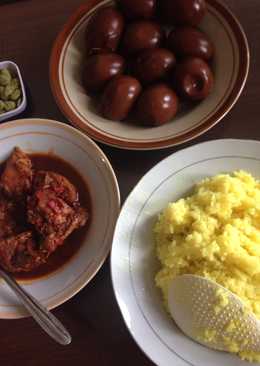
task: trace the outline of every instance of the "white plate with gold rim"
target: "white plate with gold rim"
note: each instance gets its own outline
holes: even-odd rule
[[[0,163],[6,160],[15,146],[19,147],[29,153],[46,153],[51,152],[66,161],[78,171],[88,187],[91,200],[91,221],[85,239],[78,252],[61,268],[45,277],[23,282],[25,289],[45,305],[48,309],[52,309],[68,300],[89,282],[99,270],[110,251],[114,227],[118,216],[120,204],[120,195],[116,177],[110,164],[106,157],[96,144],[83,134],[71,127],[55,121],[40,119],[24,119],[7,123],[0,126]],[[18,299],[3,281],[0,281],[0,318],[17,318],[29,315]]]
[[[159,265],[155,257],[153,243],[152,230],[158,215],[169,202],[173,202],[184,196],[193,188],[194,184],[209,176],[213,176],[220,173],[244,169],[260,180],[260,142],[255,141],[226,139],[207,142],[180,151],[170,156],[158,164],[145,175],[130,194],[123,207],[116,226],[112,247],[111,264],[113,287],[119,307],[128,329],[138,345],[154,363],[160,366],[244,366],[250,364],[241,360],[236,356],[227,353],[215,351],[196,343],[184,335],[177,327],[163,307],[161,294],[154,284],[154,277]]]

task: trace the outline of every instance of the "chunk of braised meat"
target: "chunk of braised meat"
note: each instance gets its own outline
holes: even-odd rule
[[[29,198],[27,208],[28,220],[44,238],[43,245],[44,248],[49,251],[53,251],[76,229],[85,225],[88,217],[86,210],[78,206],[74,208],[69,206],[63,199],[59,198],[53,190],[49,189],[42,189],[35,192],[33,196]]]
[[[16,147],[7,161],[4,171],[0,179],[0,186],[5,194],[9,197],[13,199],[19,198],[30,191],[32,187],[32,177],[33,179],[32,163],[30,159],[20,148]]]
[[[42,236],[46,236],[54,232],[56,233],[63,232],[66,227],[70,217],[74,215],[74,210],[64,201],[55,194],[52,190],[48,189],[43,189],[35,192],[35,193],[28,201],[28,210],[27,212],[28,216],[28,220],[37,230]]]
[[[70,216],[69,221],[67,224],[66,229],[64,226],[64,231],[59,231],[59,233],[54,232],[47,236],[43,242],[42,245],[46,250],[51,252],[55,251],[58,246],[62,245],[64,241],[74,230],[79,228],[85,225],[88,218],[88,216],[87,211],[83,208],[80,207],[74,210],[74,215]]]
[[[14,217],[15,210],[16,208],[14,203],[10,201],[8,201],[0,195],[0,240],[7,237],[12,235],[18,232],[19,228],[18,224],[15,222]]]
[[[70,205],[73,205],[78,202],[78,193],[74,185],[65,177],[59,174],[49,171],[37,171],[35,175],[33,183],[33,190],[36,191],[42,189],[50,189],[55,192],[56,195]]]
[[[40,264],[45,263],[48,256],[47,252],[40,250],[34,239],[32,231],[27,231],[22,233],[15,236],[12,236],[6,239],[0,240],[0,262],[3,268],[10,272],[30,271],[39,266]]]

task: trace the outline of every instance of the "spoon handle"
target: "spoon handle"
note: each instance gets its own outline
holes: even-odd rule
[[[50,337],[52,337],[54,340],[62,345],[67,345],[71,343],[71,337],[69,333],[57,318],[50,312],[31,295],[26,292],[16,281],[14,278],[1,269],[0,270],[0,274],[6,282],[10,287],[16,294],[20,299],[25,307],[30,313],[36,321]]]

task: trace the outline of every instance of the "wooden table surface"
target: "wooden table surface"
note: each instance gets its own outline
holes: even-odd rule
[[[54,310],[54,314],[67,326],[73,337],[71,346],[63,347],[56,344],[42,332],[32,319],[11,320],[1,320],[0,364],[4,366],[40,366],[47,365],[64,366],[69,365],[110,366],[145,366],[153,365],[137,346],[127,330],[116,303],[111,284],[109,260],[105,264],[93,281],[77,295],[65,304]],[[23,117],[35,117],[48,118],[66,122],[66,118],[61,113],[57,107],[51,93],[48,78],[48,65],[52,44],[62,26],[69,16],[82,2],[81,0],[20,0],[8,3],[0,1],[0,60],[12,60],[20,66],[29,91],[29,108]],[[251,67],[248,81],[244,91],[237,104],[223,121],[203,136],[181,147],[158,151],[144,152],[122,151],[102,145],[101,147],[112,163],[118,178],[123,201],[140,178],[153,166],[162,159],[180,149],[204,141],[226,137],[252,139],[260,139],[260,123],[258,112],[260,105],[260,41],[260,0],[225,0],[240,20],[248,37],[251,50]]]

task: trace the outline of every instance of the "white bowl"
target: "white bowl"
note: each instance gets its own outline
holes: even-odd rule
[[[14,117],[21,113],[26,109],[27,105],[27,99],[23,80],[18,65],[11,61],[2,61],[4,62],[0,62],[0,69],[8,68],[12,73],[18,77],[20,83],[22,94],[22,101],[20,105],[16,108],[13,110],[4,113],[0,115],[0,122]]]
[[[96,144],[83,134],[71,127],[58,122],[40,119],[25,119],[3,124],[0,128],[0,162],[5,161],[16,145],[30,153],[45,152],[50,152],[62,158],[75,168],[86,182],[89,189],[92,204],[90,225],[84,242],[77,253],[61,268],[47,276],[30,281],[22,281],[25,289],[50,309],[55,307],[69,299],[75,294],[93,278],[105,260],[110,250],[114,228],[119,213],[120,197],[117,181],[110,163]],[[0,281],[0,318],[16,318],[29,315],[18,299],[3,281]]]
[[[182,333],[168,314],[163,306],[161,293],[155,286],[154,277],[159,268],[159,264],[155,257],[152,230],[158,215],[169,202],[176,201],[191,191],[195,184],[206,177],[225,172],[230,172],[240,169],[247,170],[260,180],[260,142],[227,139],[208,142],[183,150],[166,158],[145,175],[132,192],[123,207],[116,226],[111,255],[112,280],[115,293],[122,315],[131,334],[139,346],[154,363],[161,366],[228,366],[240,366],[251,365],[247,362],[244,362],[234,355],[209,349],[193,341]]]
[[[101,6],[112,5],[116,1],[106,0],[92,0],[83,5],[73,14],[59,34],[53,48],[50,63],[50,82],[54,96],[61,110],[74,126],[78,127],[91,137],[99,141],[119,148],[143,150],[166,148],[192,139],[206,132],[216,124],[227,114],[237,101],[246,82],[249,68],[249,46],[244,32],[238,21],[229,9],[218,0],[207,0],[208,11],[201,25],[202,29],[208,34],[214,45],[215,53],[213,68],[215,80],[214,89],[207,99],[185,112],[180,112],[174,120],[162,126],[154,128],[144,128],[136,123],[126,123],[107,120],[101,116],[94,104],[92,99],[88,97],[82,83],[82,76],[85,58],[85,29],[91,17]]]

